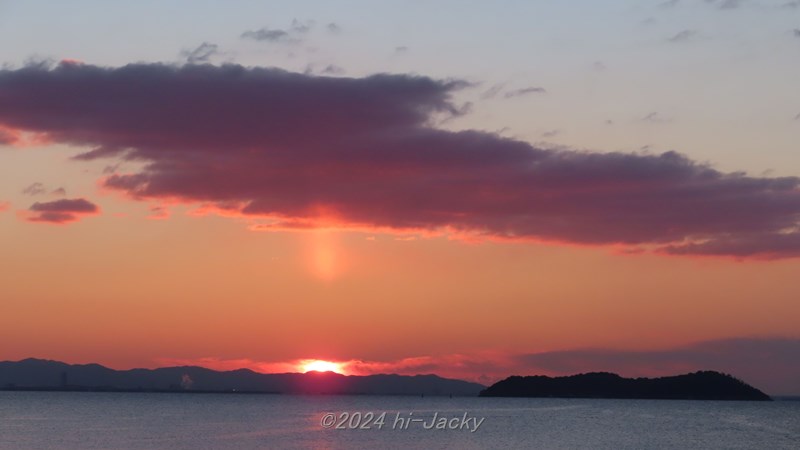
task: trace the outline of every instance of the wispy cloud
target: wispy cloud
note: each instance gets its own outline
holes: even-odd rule
[[[502,97],[506,99],[510,99],[531,94],[542,94],[547,92],[544,88],[532,86],[528,87],[509,90],[503,93],[503,92],[506,88],[507,83],[497,83],[492,85],[479,95],[482,100],[493,99],[502,93]]]
[[[322,73],[325,74],[331,74],[336,75],[345,73],[345,70],[341,67],[337,65],[333,64],[329,64],[322,69]]]
[[[509,91],[504,94],[504,98],[508,99],[522,96],[530,94],[541,93],[546,93],[546,89],[539,87],[527,87],[525,88],[517,89]]]
[[[326,29],[329,33],[334,34],[338,34],[342,32],[343,31],[342,27],[338,24],[334,22],[333,22],[326,24]]]
[[[165,206],[161,205],[157,205],[149,208],[150,213],[147,218],[153,220],[164,220],[170,217],[170,213],[169,209]]]
[[[740,7],[745,2],[742,0],[724,0],[720,1],[712,1],[712,3],[715,3],[719,9],[725,10],[736,9]]]
[[[505,83],[499,83],[491,86],[482,93],[481,94],[480,98],[484,100],[495,98],[505,87]]]
[[[690,30],[686,29],[688,30],[683,30],[677,33],[671,37],[667,39],[668,42],[677,43],[682,42],[686,42],[694,39],[698,34],[696,30]]]
[[[672,122],[672,119],[663,116],[658,112],[652,112],[642,117],[642,121],[653,123],[667,123]]]
[[[737,9],[745,4],[747,2],[744,0],[704,0],[705,3],[714,7],[720,10],[732,10]]]
[[[51,190],[42,183],[40,182],[34,182],[23,189],[21,192],[26,195],[35,196],[41,195],[49,192],[52,195],[62,196],[66,194],[66,190],[62,187],[59,187]]]
[[[250,39],[258,41],[275,42],[288,42],[292,40],[289,33],[287,31],[279,29],[270,29],[265,27],[257,30],[249,30],[242,33],[241,38]]]
[[[309,32],[314,25],[314,21],[306,20],[308,21],[300,21],[296,19],[293,19],[289,28],[290,32],[300,34],[304,34]]]
[[[303,73],[306,75],[318,74],[325,75],[340,75],[346,73],[345,69],[335,64],[328,64],[321,67],[317,65],[312,63],[307,65]]]
[[[544,138],[551,138],[556,136],[560,134],[560,130],[550,130],[542,133],[541,136]]]
[[[200,45],[192,50],[185,50],[180,53],[185,58],[188,63],[192,64],[209,62],[213,56],[217,55],[219,52],[218,46],[212,43],[204,42]]]
[[[259,29],[245,31],[240,36],[241,38],[264,42],[277,43],[297,43],[303,40],[303,37],[314,27],[314,21],[300,21],[294,18],[289,27],[285,29],[264,27]],[[331,23],[327,25],[327,31],[337,33],[342,30],[335,24]]]
[[[28,210],[34,213],[27,220],[33,222],[43,222],[57,224],[63,224],[76,221],[85,216],[99,213],[99,208],[94,204],[82,198],[75,199],[64,199],[47,202],[35,202]]]
[[[42,182],[35,182],[30,185],[24,188],[22,191],[23,194],[34,196],[44,194],[47,190]]]

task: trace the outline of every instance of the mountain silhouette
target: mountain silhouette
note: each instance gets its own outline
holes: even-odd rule
[[[562,377],[532,376],[512,376],[496,383],[480,393],[481,397],[542,397],[587,398],[644,399],[685,399],[708,400],[751,400],[770,401],[770,397],[761,391],[729,375],[711,371],[699,371],[689,374],[656,378],[624,378],[616,374],[604,372],[588,373]]]
[[[330,372],[264,374],[245,369],[229,371],[217,371],[205,368],[192,366],[151,369],[115,370],[96,364],[72,365],[55,361],[36,359],[27,359],[16,362],[0,362],[0,390],[138,391],[157,392],[163,391],[186,392],[233,392],[309,394],[428,395],[476,396],[485,386],[460,380],[448,379],[433,375],[420,375],[408,376],[388,374],[361,376],[348,376]]]

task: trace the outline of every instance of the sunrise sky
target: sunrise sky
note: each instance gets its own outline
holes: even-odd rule
[[[122,368],[193,364],[222,369],[245,367],[268,372],[332,366],[345,373],[431,373],[489,383],[511,374],[564,374],[603,369],[627,375],[663,375],[702,369],[725,370],[771,393],[800,393],[800,88],[800,2],[783,0],[441,1],[88,1],[0,0],[0,335],[0,361],[36,357]],[[308,366],[318,359],[340,364]]]

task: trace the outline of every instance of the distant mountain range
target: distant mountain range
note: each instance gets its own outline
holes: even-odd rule
[[[97,364],[73,365],[55,361],[36,359],[0,362],[0,390],[94,391],[207,393],[211,392],[244,393],[308,394],[471,396],[494,397],[550,397],[573,398],[740,400],[772,400],[765,393],[729,375],[711,371],[702,371],[689,374],[657,378],[624,378],[616,374],[603,372],[560,377],[534,376],[512,376],[496,383],[488,388],[480,384],[428,375],[409,376],[389,374],[361,376],[348,376],[330,372],[264,374],[245,369],[230,371],[219,371],[193,366],[147,369],[115,370]]]
[[[431,395],[476,396],[486,386],[459,380],[447,379],[434,375],[417,375],[413,376],[389,375],[347,376],[331,372],[264,374],[245,369],[222,372],[194,366],[151,369],[113,370],[97,364],[73,365],[55,361],[35,359],[26,359],[18,362],[0,362],[0,390],[55,390],[78,391],[218,392],[282,393],[289,394],[360,394],[383,395]]]
[[[711,371],[702,371],[689,374],[657,378],[624,378],[614,373],[589,373],[563,377],[531,376],[524,377],[512,376],[494,384],[480,393],[481,397],[547,397],[580,398],[649,399],[739,400],[749,400],[770,401],[770,397],[761,391],[729,375]]]

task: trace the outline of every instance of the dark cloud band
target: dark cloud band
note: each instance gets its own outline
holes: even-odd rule
[[[361,78],[324,77],[272,69],[235,66],[135,64],[114,69],[71,63],[52,68],[36,67],[0,71],[0,127],[46,134],[51,141],[92,148],[80,158],[117,157],[146,162],[140,172],[109,175],[104,184],[137,197],[209,203],[243,215],[273,219],[276,227],[305,227],[323,224],[402,230],[423,229],[506,239],[528,239],[590,244],[619,244],[644,247],[670,253],[772,258],[800,256],[800,178],[768,178],[721,172],[674,152],[659,154],[596,153],[535,148],[529,143],[479,131],[450,132],[432,127],[436,116],[460,114],[451,94],[465,83],[404,75],[378,75]]]

